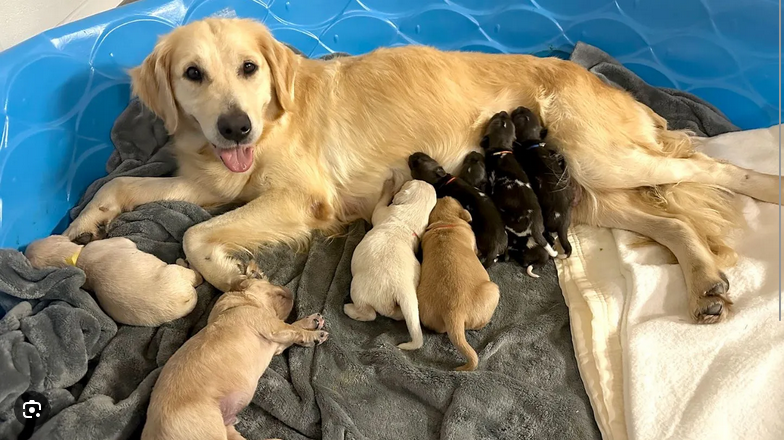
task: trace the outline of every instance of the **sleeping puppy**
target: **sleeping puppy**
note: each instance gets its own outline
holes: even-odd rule
[[[293,304],[293,296],[287,288],[273,285],[263,279],[245,279],[239,285],[239,289],[225,293],[216,303],[209,316],[207,325],[175,352],[163,368],[153,389],[141,438],[147,440],[244,439],[233,427],[237,413],[251,401],[259,380],[273,357],[293,344],[308,346],[323,343],[329,335],[322,329],[324,321],[320,314],[311,315],[290,325],[282,321],[290,314]]]
[[[487,193],[487,181],[485,163],[485,156],[481,153],[473,151],[467,155],[464,159],[458,175],[463,180],[483,193]]]
[[[417,291],[421,320],[425,326],[439,333],[447,333],[450,340],[468,360],[458,371],[472,371],[477,368],[479,360],[476,352],[468,343],[465,336],[465,329],[480,330],[490,321],[498,304],[500,296],[498,286],[490,280],[487,272],[476,256],[476,240],[469,224],[472,216],[453,197],[440,198],[430,215],[430,222],[422,238],[423,257],[421,278]]]
[[[486,269],[492,266],[497,260],[499,256],[506,253],[508,241],[501,216],[489,197],[461,179],[446,172],[436,161],[422,152],[412,154],[407,161],[413,178],[426,181],[435,187],[438,197],[452,197],[458,200],[468,211],[473,219],[471,226],[474,232],[481,262]]]
[[[423,343],[416,292],[420,274],[420,265],[415,254],[420,238],[428,223],[428,217],[436,202],[436,192],[430,184],[420,180],[412,180],[405,183],[397,194],[392,198],[394,182],[392,178],[385,183],[381,199],[376,206],[372,216],[373,227],[356,247],[351,262],[352,279],[350,295],[353,303],[344,305],[344,312],[354,320],[369,321],[376,319],[376,313],[398,320],[405,319],[412,340],[397,346],[402,349],[411,350],[420,348]],[[392,205],[387,206],[391,199]]]
[[[500,112],[491,118],[481,143],[486,150],[486,164],[489,176],[488,185],[490,196],[501,214],[509,237],[509,255],[519,260],[523,253],[529,254],[529,258],[543,255],[536,247],[542,247],[551,257],[557,255],[545,238],[541,208],[525,172],[513,155],[513,145],[515,138],[515,128],[508,113]],[[529,275],[534,276],[533,267],[546,263],[536,258],[526,266]]]
[[[512,112],[512,120],[515,127],[517,144],[514,149],[515,156],[526,172],[531,180],[532,186],[538,198],[542,211],[545,230],[548,236],[548,241],[552,244],[552,236],[556,234],[565,254],[559,258],[567,258],[571,253],[572,249],[568,239],[568,229],[570,225],[572,208],[575,200],[575,193],[563,159],[558,153],[546,147],[543,141],[548,131],[542,127],[538,117],[530,110],[524,107],[519,107]]]

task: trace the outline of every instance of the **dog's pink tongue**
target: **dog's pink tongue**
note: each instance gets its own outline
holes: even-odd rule
[[[253,160],[252,147],[241,147],[243,146],[230,149],[222,149],[218,152],[224,164],[230,171],[238,173],[245,172],[251,167]]]

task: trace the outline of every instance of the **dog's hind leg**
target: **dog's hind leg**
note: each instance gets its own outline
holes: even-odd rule
[[[569,223],[565,221],[560,224],[559,225],[557,234],[559,242],[564,251],[564,254],[563,258],[567,258],[571,255],[572,249],[571,245],[568,239],[568,231]],[[559,254],[559,259],[561,256]]]
[[[398,347],[403,350],[413,350],[421,348],[423,344],[423,336],[420,322],[418,304],[416,293],[416,286],[412,285],[410,289],[400,292],[396,296],[396,300],[405,319],[408,330],[412,341],[399,344]]]
[[[636,193],[629,191],[619,191],[602,194],[593,216],[587,216],[586,207],[581,205],[575,212],[575,219],[585,223],[592,223],[589,218],[594,220],[596,226],[628,230],[649,237],[667,248],[675,255],[682,269],[688,293],[688,301],[691,317],[698,323],[715,323],[724,320],[728,315],[732,302],[726,297],[729,286],[725,276],[719,269],[713,254],[689,223],[676,217],[667,217],[653,214],[651,208],[640,201]]]
[[[367,305],[357,305],[352,303],[348,303],[344,305],[344,313],[352,319],[359,321],[372,321],[376,319],[377,314],[375,310],[371,306]]]

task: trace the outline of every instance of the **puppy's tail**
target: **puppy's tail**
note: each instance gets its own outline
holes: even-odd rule
[[[473,371],[477,368],[479,361],[478,355],[477,354],[467,341],[465,335],[465,323],[463,319],[459,317],[454,321],[454,317],[450,317],[447,322],[445,322],[448,336],[453,345],[468,359],[467,363],[457,368],[456,371]]]
[[[421,348],[423,344],[423,337],[419,315],[418,302],[415,288],[405,290],[398,295],[397,302],[405,319],[408,330],[411,337],[411,341],[406,343],[399,344],[398,348],[405,350],[413,350]]]

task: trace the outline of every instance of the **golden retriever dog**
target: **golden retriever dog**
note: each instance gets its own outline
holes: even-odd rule
[[[582,67],[568,61],[524,55],[447,52],[420,46],[382,48],[364,55],[323,61],[302,58],[273,38],[266,26],[252,20],[211,18],[187,24],[162,37],[142,64],[131,71],[132,91],[163,120],[172,137],[179,168],[176,178],[117,178],[104,185],[65,233],[81,243],[102,237],[103,227],[121,212],[155,200],[182,200],[205,206],[246,201],[246,205],[188,229],[183,243],[188,260],[210,283],[225,291],[242,275],[235,256],[271,243],[306,244],[313,229],[333,231],[351,220],[370,217],[390,168],[408,174],[406,160],[413,152],[425,152],[453,173],[469,151],[477,151],[483,128],[495,112],[524,106],[534,111],[549,130],[548,140],[559,147],[583,196],[574,213],[574,222],[630,230],[654,239],[671,250],[681,264],[689,293],[690,313],[697,322],[718,322],[727,316],[730,303],[721,266],[733,263],[734,253],[725,239],[735,225],[732,191],[776,204],[781,188],[778,177],[744,169],[695,153],[689,132],[667,130],[666,121],[624,91],[609,86]]]
[[[498,286],[490,280],[489,275],[476,254],[476,238],[469,223],[472,218],[456,199],[449,197],[440,198],[430,215],[429,223],[422,237],[423,257],[420,280],[417,290],[420,318],[423,325],[439,333],[447,333],[450,340],[467,359],[467,363],[457,368],[456,371],[472,371],[477,368],[479,361],[478,355],[466,340],[465,330],[478,330],[486,326],[492,317],[499,302],[500,295]]]
[[[293,297],[288,289],[273,285],[263,279],[248,279],[240,282],[238,290],[229,292],[221,296],[210,313],[207,325],[174,353],[164,366],[153,389],[141,440],[244,439],[233,427],[236,422],[236,414],[249,404],[257,387],[259,379],[267,368],[273,356],[279,354],[293,344],[308,346],[324,342],[329,335],[323,330],[324,320],[321,315],[315,314],[288,325],[283,321],[289,314],[293,306]]]

